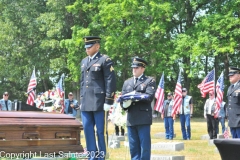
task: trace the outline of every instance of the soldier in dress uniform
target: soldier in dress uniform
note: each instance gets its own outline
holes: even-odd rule
[[[94,159],[98,158],[101,159],[105,159],[106,152],[107,148],[107,112],[110,108],[114,101],[114,97],[116,89],[116,81],[115,74],[113,66],[113,62],[107,55],[103,55],[99,53],[100,47],[100,42],[101,38],[97,36],[88,36],[84,38],[86,51],[88,56],[82,60],[81,65],[81,70],[80,93],[80,103],[82,122],[86,140],[87,152],[91,153],[89,158]],[[98,144],[96,144],[95,132],[94,128],[96,125],[97,141]]]
[[[147,64],[145,60],[141,58],[135,57],[132,62],[132,70],[133,76],[125,81],[123,85],[122,91],[122,95],[126,94],[133,91],[137,93],[142,93],[150,95],[149,100],[142,100],[135,102],[130,101],[132,100],[125,101],[120,104],[128,112],[127,117],[127,124],[129,144],[131,157],[132,160],[140,160],[138,159],[150,160],[151,154],[151,146],[150,127],[152,123],[152,110],[151,103],[154,97],[156,89],[156,83],[154,78],[144,75],[145,68]]]
[[[230,67],[229,70],[229,80],[231,84],[228,89],[227,95],[228,101],[227,111],[228,117],[228,126],[230,127],[231,135],[232,133],[232,138],[240,138],[240,99],[240,69],[236,67]]]

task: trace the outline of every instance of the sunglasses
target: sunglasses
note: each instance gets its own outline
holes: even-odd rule
[[[185,92],[187,91],[183,91],[181,92]]]
[[[8,94],[4,94],[4,96],[8,96]]]

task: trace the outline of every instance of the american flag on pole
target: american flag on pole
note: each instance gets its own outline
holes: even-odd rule
[[[35,95],[35,91],[37,83],[36,79],[35,70],[36,69],[34,69],[31,76],[28,87],[27,91],[28,95],[28,98],[26,104],[33,106],[34,106]]]
[[[214,68],[212,71],[208,73],[208,74],[204,79],[201,84],[198,85],[198,87],[200,90],[203,98],[206,97],[206,94],[213,90],[214,90],[214,84],[215,86],[214,77],[215,73]]]
[[[62,75],[59,81],[56,86],[56,91],[57,89],[58,95],[61,97],[59,98],[63,98],[64,94],[63,85],[63,75]]]
[[[60,79],[56,86],[56,89],[60,98],[64,98],[64,93],[63,84],[64,74],[62,74]],[[61,105],[62,103],[62,109],[61,107],[60,113],[64,113],[64,111],[65,105],[64,100],[60,100],[62,101]]]
[[[180,70],[177,82],[175,89],[174,102],[172,108],[173,108],[172,113],[172,117],[178,112],[180,107],[182,104],[182,93],[181,78],[181,72]]]
[[[155,93],[155,98],[157,99],[155,104],[154,109],[155,110],[162,113],[164,112],[163,108],[164,96],[164,73],[163,73],[160,80],[157,90]]]
[[[218,116],[218,115],[222,101],[223,101],[224,87],[224,76],[223,72],[222,72],[218,80],[217,79],[216,90],[217,95],[216,100],[216,105],[214,114],[215,116],[213,117],[217,118]]]

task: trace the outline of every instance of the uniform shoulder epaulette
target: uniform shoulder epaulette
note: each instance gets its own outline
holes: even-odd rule
[[[111,60],[111,59],[108,55],[102,54],[102,56],[105,60],[106,61]]]
[[[150,76],[146,76],[150,79],[151,79],[151,82],[154,82],[155,80],[155,78]]]

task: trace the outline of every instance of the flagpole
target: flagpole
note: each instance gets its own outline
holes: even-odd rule
[[[63,87],[64,99],[65,101],[65,85],[64,80],[65,76],[64,73],[61,75]]]
[[[37,85],[37,79],[36,75],[35,66],[34,67],[34,72],[36,80],[36,87]],[[34,99],[36,99],[37,95],[37,89],[35,87],[35,95]]]
[[[64,80],[65,76],[64,73],[61,75],[63,87],[63,95],[64,93],[63,100],[63,105],[66,105],[65,104],[65,85]],[[64,106],[64,107],[65,107],[66,106]]]
[[[216,77],[215,66],[214,69],[214,98],[216,98]]]

